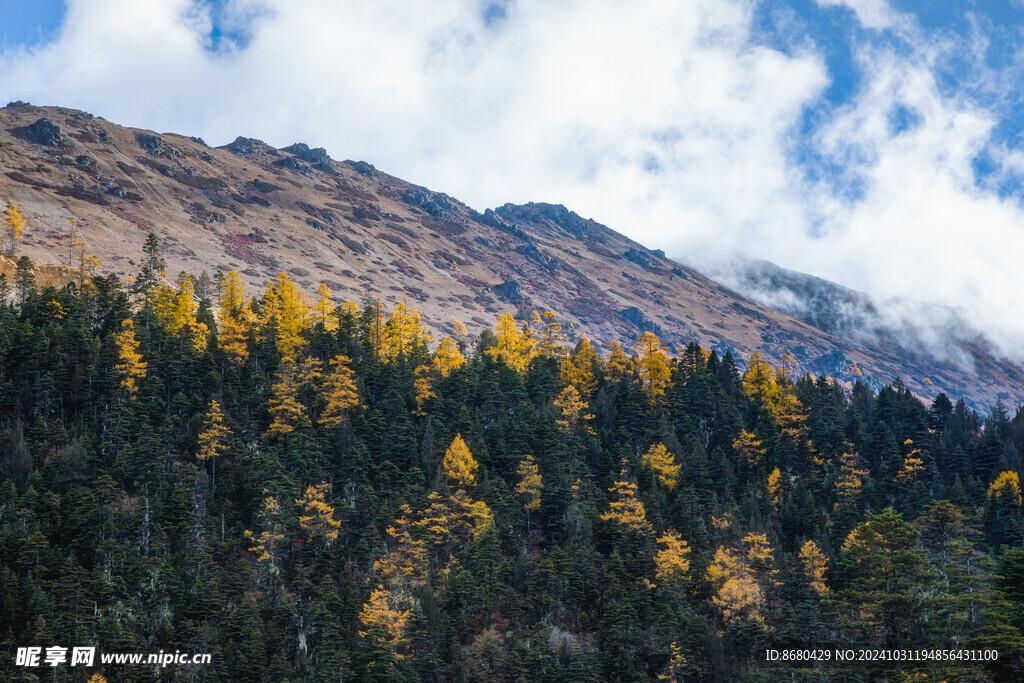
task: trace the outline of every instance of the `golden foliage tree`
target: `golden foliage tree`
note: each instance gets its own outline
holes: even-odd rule
[[[715,592],[712,597],[712,603],[721,611],[725,622],[731,624],[760,618],[760,613],[765,603],[764,596],[760,586],[742,559],[734,550],[721,546],[716,551],[712,562],[708,567],[707,576]]]
[[[499,316],[496,327],[496,342],[495,346],[487,350],[487,354],[497,359],[501,359],[510,367],[521,373],[525,371],[535,353],[535,342],[525,330],[521,331],[517,325],[512,313],[508,312]]]
[[[840,455],[840,470],[835,484],[838,500],[837,507],[843,503],[854,503],[859,496],[863,483],[863,477],[869,473],[861,468],[859,454],[848,452]]]
[[[655,400],[663,396],[671,376],[669,363],[670,359],[666,349],[662,346],[661,341],[657,336],[648,331],[641,335],[634,346],[638,355],[638,372],[644,389],[650,399]]]
[[[350,359],[343,355],[338,355],[330,360],[330,369],[324,381],[323,392],[323,397],[326,403],[319,420],[321,425],[331,428],[341,424],[347,417],[348,412],[360,405],[356,376],[350,367]]]
[[[128,394],[133,399],[138,388],[137,381],[146,375],[147,365],[139,351],[139,343],[135,335],[134,324],[131,318],[126,318],[122,323],[122,330],[115,337],[115,343],[118,355],[118,362],[115,366],[115,372],[120,378],[120,385]]]
[[[251,323],[252,315],[246,305],[246,293],[238,273],[231,269],[225,276],[222,284],[218,305],[217,318],[220,347],[231,361],[238,364],[246,362],[249,352],[249,333],[247,324]]]
[[[780,504],[783,490],[783,480],[781,472],[779,468],[775,467],[768,477],[767,486],[769,497],[776,510]]]
[[[601,520],[614,522],[625,532],[641,535],[645,535],[652,532],[651,524],[646,520],[646,513],[643,503],[637,496],[638,486],[628,480],[624,469],[619,478],[608,491],[615,494],[615,499],[609,503],[610,510],[600,516]]]
[[[266,563],[272,574],[276,574],[278,570],[276,563],[278,545],[284,538],[281,524],[279,520],[280,510],[280,503],[272,496],[266,495],[262,502],[259,517],[261,531],[257,534],[250,530],[244,531],[244,536],[254,544],[248,550],[257,555],[257,562],[261,564]],[[263,494],[267,494],[266,489]]]
[[[333,331],[337,329],[337,319],[335,315],[335,307],[330,290],[325,283],[321,283],[317,290],[318,299],[313,308],[313,322],[322,324],[327,331]]]
[[[277,349],[286,363],[295,363],[298,353],[305,343],[302,335],[308,325],[310,311],[304,295],[286,273],[282,272],[269,283],[264,298],[264,322],[273,339]]]
[[[463,489],[475,486],[475,473],[479,467],[463,438],[458,433],[445,453],[441,465],[442,473],[452,487]]]
[[[12,204],[8,206],[3,215],[3,228],[7,243],[7,255],[11,256],[15,256],[18,243],[20,242],[24,235],[25,229],[25,220],[19,209],[16,205]]]
[[[681,465],[675,462],[675,457],[661,442],[651,446],[647,452],[641,457],[641,465],[647,470],[652,472],[658,482],[670,491],[675,489],[679,481]]]
[[[224,418],[219,403],[212,399],[204,419],[204,426],[198,437],[199,448],[197,456],[201,461],[211,460],[213,464],[213,481],[212,486],[215,491],[216,458],[227,450],[227,440],[231,434],[230,430],[224,423]]]
[[[468,330],[465,324],[452,316],[451,320],[452,326],[452,334],[457,337],[464,337],[469,335]]]
[[[394,308],[384,328],[381,351],[381,359],[394,361],[400,358],[407,358],[415,349],[428,346],[432,338],[426,331],[422,321],[422,316],[415,307],[410,307],[403,303],[399,303]]]
[[[387,589],[383,586],[378,586],[372,593],[360,612],[359,619],[365,630],[359,631],[361,637],[366,637],[372,628],[380,628],[387,637],[388,642],[398,659],[404,658],[403,650],[408,646],[407,632],[412,614],[412,601],[404,591]]]
[[[734,440],[732,445],[734,450],[743,457],[745,461],[754,466],[759,465],[765,451],[761,441],[757,439],[754,434],[743,429],[741,429],[739,436]]]
[[[679,645],[674,641],[670,643],[670,654],[669,661],[664,672],[658,675],[658,679],[659,683],[677,683],[682,680],[683,673],[687,664],[686,660]]]
[[[561,412],[561,419],[556,420],[557,424],[571,435],[594,433],[588,423],[595,416],[587,412],[588,405],[581,397],[575,386],[569,384],[554,400],[554,405]]]
[[[627,379],[631,373],[633,365],[630,359],[626,355],[621,345],[616,340],[612,340],[609,344],[609,357],[606,368],[608,375],[612,380],[619,381]]]
[[[300,505],[304,514],[300,515],[299,520],[300,526],[307,531],[310,541],[319,538],[328,543],[338,538],[341,521],[334,519],[334,509],[326,501],[326,496],[330,489],[330,485],[325,482],[315,485],[311,485],[307,487],[303,498],[296,500],[296,504]]]
[[[465,364],[465,360],[454,340],[449,337],[444,337],[434,355],[433,362],[434,368],[440,373],[442,377],[447,377]]]
[[[802,546],[799,552],[800,570],[809,589],[819,596],[824,597],[830,592],[824,578],[827,569],[828,559],[813,540],[808,540]]]
[[[689,555],[691,551],[688,543],[675,531],[670,530],[657,539],[658,549],[654,557],[657,581],[672,583],[679,582],[686,578],[690,568]]]
[[[421,364],[414,372],[414,397],[416,404],[416,409],[415,414],[422,416],[426,414],[425,406],[427,401],[437,396],[433,389],[432,379],[430,375],[430,367]]]
[[[1007,501],[1019,507],[1022,503],[1022,497],[1018,473],[1014,471],[1002,471],[990,485],[987,492],[988,497],[992,499]]]
[[[519,464],[517,469],[518,481],[515,490],[515,494],[522,502],[527,515],[527,527],[529,527],[531,510],[539,509],[541,501],[541,492],[543,488],[543,481],[537,464],[532,455],[527,454]]]
[[[897,474],[896,480],[902,483],[911,483],[916,480],[925,470],[924,462],[921,457],[921,448],[913,448],[913,441],[909,438],[904,442],[904,446],[910,447],[910,451],[904,457],[903,466]]]
[[[582,396],[586,398],[590,397],[596,389],[598,384],[598,375],[601,365],[601,361],[588,338],[584,335],[570,356],[563,360],[560,370],[560,380],[563,384],[575,386]]]
[[[374,570],[389,585],[407,589],[424,585],[426,578],[425,572],[428,564],[427,552],[423,540],[415,537],[413,533],[413,525],[410,519],[412,512],[408,504],[402,504],[401,509],[402,514],[387,530],[387,553],[374,564]]]
[[[565,340],[561,323],[554,312],[548,311],[540,315],[534,310],[535,320],[535,326],[540,330],[538,350],[541,355],[558,358],[564,355],[566,351],[562,344]]]
[[[269,434],[279,437],[283,437],[292,432],[301,423],[307,419],[305,406],[301,403],[298,397],[299,381],[296,369],[289,367],[283,367],[272,387],[272,391],[269,403],[269,411],[271,418],[271,423],[268,430]]]

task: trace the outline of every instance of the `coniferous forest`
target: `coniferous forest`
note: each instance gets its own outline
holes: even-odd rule
[[[129,282],[81,268],[62,288],[36,286],[26,257],[10,282],[0,279],[0,637],[8,654],[25,645],[95,645],[100,652],[210,652],[209,665],[30,668],[0,657],[0,679],[14,681],[84,681],[98,670],[111,681],[364,681],[1019,680],[1024,674],[1024,555],[1020,481],[1024,413],[998,405],[982,416],[942,394],[927,406],[897,382],[874,393],[863,383],[848,386],[696,347],[669,348],[648,331],[631,346],[568,339],[555,311],[511,311],[476,339],[455,319],[432,337],[411,305],[334,301],[326,287],[306,294],[283,273],[252,297],[234,273],[165,275],[158,240],[150,235],[141,267]],[[766,650],[999,651],[997,660],[948,657],[909,661],[767,661]]]

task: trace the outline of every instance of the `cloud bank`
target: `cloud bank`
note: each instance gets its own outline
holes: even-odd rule
[[[1024,282],[1015,254],[1024,243],[1024,213],[1018,196],[1005,190],[1024,172],[1024,153],[996,133],[1014,98],[1006,96],[1007,79],[1020,77],[1013,58],[997,70],[984,61],[992,28],[979,19],[968,34],[926,30],[883,0],[819,0],[815,11],[849,25],[844,31],[857,77],[849,97],[835,103],[827,96],[836,81],[820,38],[783,4],[760,5],[744,0],[657,1],[557,0],[399,2],[395,0],[227,0],[67,0],[67,17],[54,41],[0,54],[0,98],[81,108],[121,124],[201,136],[220,145],[240,134],[281,146],[300,140],[326,148],[335,158],[367,159],[383,171],[450,193],[480,210],[509,201],[559,202],[697,266],[742,253],[886,297],[900,296],[963,307],[1016,357],[1024,357],[1024,316],[1016,316],[1016,297]]]

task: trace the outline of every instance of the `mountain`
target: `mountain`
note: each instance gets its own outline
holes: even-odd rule
[[[505,310],[544,309],[559,313],[571,340],[585,333],[600,343],[616,339],[628,344],[647,329],[673,347],[693,341],[706,348],[731,351],[742,361],[756,351],[777,365],[786,353],[795,372],[829,375],[846,384],[859,378],[876,388],[897,378],[925,401],[942,392],[978,407],[1024,401],[1024,370],[999,356],[981,337],[962,332],[927,344],[893,325],[877,334],[854,334],[864,327],[842,310],[870,310],[870,302],[834,284],[762,265],[730,276],[735,287],[755,294],[746,296],[561,205],[544,204],[506,205],[480,213],[449,196],[383,173],[364,161],[333,161],[325,150],[299,142],[279,150],[257,139],[243,137],[214,149],[198,138],[122,127],[80,111],[17,102],[0,111],[0,196],[23,209],[28,229],[20,251],[40,264],[67,263],[69,220],[75,220],[88,249],[109,273],[133,275],[147,233],[159,235],[170,273],[236,269],[252,292],[283,269],[310,292],[324,282],[339,299],[380,298],[386,306],[404,300],[418,307],[436,332],[447,331],[454,316],[478,333]],[[791,294],[786,308],[770,307],[771,292]],[[0,266],[9,273],[14,265],[7,259]]]

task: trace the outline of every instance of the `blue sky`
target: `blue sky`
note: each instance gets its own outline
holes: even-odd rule
[[[480,209],[511,201],[559,202],[684,261],[708,268],[739,255],[765,259],[885,297],[907,297],[966,307],[987,327],[1003,326],[1024,355],[1024,318],[1016,313],[1024,279],[1016,254],[1024,253],[1024,0],[951,1],[861,0],[691,0],[684,2],[597,0],[226,0],[40,0],[4,3],[3,42],[0,46],[0,98],[81,108],[124,125],[196,135],[218,145],[244,134],[282,146],[298,141],[325,147],[336,158],[362,158],[400,177],[447,192]]]

